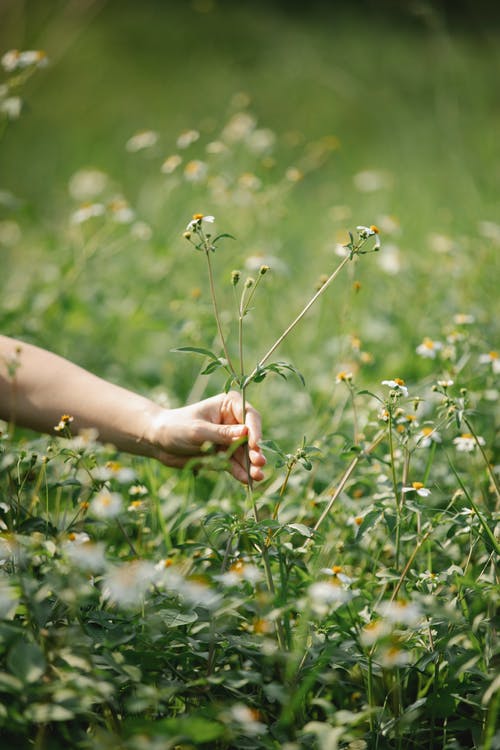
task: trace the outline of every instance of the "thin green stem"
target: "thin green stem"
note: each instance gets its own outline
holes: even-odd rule
[[[491,464],[479,439],[477,434],[474,429],[467,417],[464,417],[464,421],[470,433],[473,437],[476,444],[479,449],[484,460],[489,477],[497,497],[497,501],[500,501],[500,487],[498,481],[492,468]]]
[[[222,328],[215,290],[212,266],[210,258],[210,250],[206,248],[205,253],[207,261],[211,296],[215,319],[221,343],[228,366],[232,373],[235,374],[235,370],[232,363],[226,344]]]
[[[348,254],[342,261],[332,274],[328,278],[325,282],[304,307],[301,311],[285,330],[261,359],[252,372],[245,378],[245,385],[251,381],[270,357],[302,319],[317,300],[327,289],[342,269],[351,259],[351,254]]]

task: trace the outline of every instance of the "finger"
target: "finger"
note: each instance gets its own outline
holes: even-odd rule
[[[239,423],[245,422],[248,428],[248,441],[251,448],[257,449],[260,440],[262,436],[261,423],[261,417],[257,410],[253,407],[251,403],[246,402],[245,409],[245,420],[243,420],[243,401],[241,395],[236,391],[230,391],[227,395],[229,400],[228,405],[235,420]]]

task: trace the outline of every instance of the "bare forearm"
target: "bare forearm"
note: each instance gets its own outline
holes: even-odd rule
[[[71,430],[76,434],[80,429],[91,427],[97,429],[100,441],[112,443],[120,450],[147,455],[154,455],[154,449],[149,441],[148,428],[162,410],[148,399],[106,381],[94,375],[63,358],[39,348],[4,336],[0,336],[0,418],[39,431],[52,433],[64,413],[72,416]]]

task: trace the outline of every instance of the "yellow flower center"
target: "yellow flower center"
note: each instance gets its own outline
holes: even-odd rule
[[[395,378],[394,381],[398,386],[403,386],[405,385],[405,381],[403,379],[399,378]]]
[[[198,213],[193,215],[193,220],[198,221],[202,219],[204,215],[200,213]]]
[[[370,230],[376,234],[380,233],[379,232],[379,230],[377,226],[375,225],[370,225]]]
[[[491,351],[490,350],[489,355],[492,360],[495,359],[495,360],[499,358],[500,356],[499,352],[495,351]]]
[[[412,482],[412,487],[416,490],[422,489],[424,486],[425,485],[421,482],[416,481],[418,482]]]

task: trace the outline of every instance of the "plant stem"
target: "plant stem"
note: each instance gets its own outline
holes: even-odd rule
[[[252,372],[245,380],[245,385],[251,381],[265,363],[306,314],[316,301],[326,290],[344,266],[351,258],[351,254],[346,256],[335,270],[290,324],[261,359]]]
[[[344,473],[339,483],[336,487],[327,506],[314,526],[312,530],[317,531],[319,527],[330,511],[344,487],[360,460],[368,455],[377,447],[384,437],[385,430],[381,430],[376,436],[370,445],[357,455],[351,462]]]
[[[467,417],[464,417],[464,422],[466,425],[480,451],[486,465],[487,471],[491,482],[497,497],[497,501],[500,501],[500,488],[497,479],[482,445],[475,431]]]
[[[222,329],[215,291],[215,286],[213,276],[212,266],[210,258],[210,250],[206,248],[205,253],[207,261],[211,296],[217,328],[224,353],[229,368],[234,375],[235,372],[226,344],[224,335]]]

